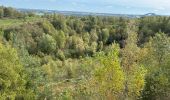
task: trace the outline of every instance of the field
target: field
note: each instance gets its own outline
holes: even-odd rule
[[[32,22],[36,23],[35,22],[42,20],[42,18],[40,17],[27,17],[23,19],[7,19],[9,18],[0,19],[0,28],[4,28],[17,26],[22,24],[30,22],[31,23]]]

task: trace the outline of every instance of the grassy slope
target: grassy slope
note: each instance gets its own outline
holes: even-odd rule
[[[6,19],[8,18],[4,19],[0,19],[0,28],[5,28],[9,27],[16,26],[29,22],[34,22],[32,23],[39,21],[41,21],[43,19],[39,17],[28,17],[24,19]]]

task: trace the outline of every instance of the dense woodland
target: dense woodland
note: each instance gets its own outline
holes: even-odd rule
[[[25,20],[28,18],[38,18],[39,20],[30,22],[28,21],[21,24],[14,24],[3,27],[0,28],[0,100],[169,100],[170,98],[170,21],[170,17],[161,16],[157,16],[134,18],[98,16],[67,16],[55,14],[46,14],[42,16],[39,16],[32,13],[21,13],[12,8],[0,7],[0,26],[4,25],[3,20]]]

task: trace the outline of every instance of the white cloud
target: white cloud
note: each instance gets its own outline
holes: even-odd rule
[[[157,9],[161,8],[168,9],[170,10],[170,5],[169,7],[170,3],[170,0],[92,0],[94,1],[104,3],[116,4],[125,6],[138,7],[144,7]]]
[[[47,0],[51,2],[56,2],[58,0]]]
[[[112,8],[114,6],[110,5],[105,6],[108,8]]]
[[[75,6],[79,5],[75,2],[70,3]]]
[[[126,6],[125,8],[130,9],[131,7],[130,6]]]
[[[165,10],[167,8],[161,7],[157,8],[160,10]]]
[[[159,12],[159,10],[157,9],[155,9],[154,12]]]

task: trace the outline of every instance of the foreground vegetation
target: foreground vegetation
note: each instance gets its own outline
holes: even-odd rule
[[[11,8],[0,7],[0,17],[1,15],[0,24],[1,29],[0,33],[0,100],[78,100],[154,100],[169,100],[170,88],[170,26],[170,18],[157,16],[153,17],[146,17],[135,19],[131,19],[119,17],[109,17],[91,16],[81,17],[57,15],[55,14],[51,15],[37,16],[18,12]],[[9,12],[8,16],[5,15],[7,10]],[[22,22],[22,20],[27,20],[26,22]]]

